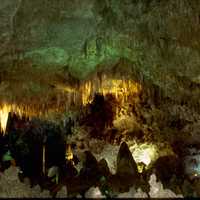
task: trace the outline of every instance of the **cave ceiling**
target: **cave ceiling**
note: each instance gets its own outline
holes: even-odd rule
[[[97,72],[109,72],[112,74],[114,70],[125,75],[133,76],[136,71],[140,79],[144,79],[149,81],[164,91],[166,95],[172,98],[191,98],[199,103],[200,89],[200,0],[194,0],[82,0],[1,0],[0,7],[0,96],[1,102],[10,101],[34,103],[33,99],[36,99],[36,103],[48,100],[48,97],[52,99],[62,92],[58,88],[63,88],[67,85],[73,86],[83,81],[87,80]]]

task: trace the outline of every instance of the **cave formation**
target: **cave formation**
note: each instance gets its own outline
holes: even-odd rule
[[[106,197],[123,197],[123,195],[130,197],[175,197],[180,194],[184,197],[199,197],[200,165],[200,53],[200,0],[147,0],[39,0],[1,0],[0,9],[0,46],[0,160],[0,182],[6,179],[6,173],[11,173],[12,168],[18,175],[15,180],[22,184],[27,178],[31,185],[37,185],[46,190],[50,191],[50,196],[56,196],[65,186],[64,197]],[[21,197],[13,192],[9,193],[0,186],[0,197]],[[159,188],[160,193],[155,193],[153,187]],[[155,176],[162,183],[155,183]],[[31,190],[32,197],[39,197]]]

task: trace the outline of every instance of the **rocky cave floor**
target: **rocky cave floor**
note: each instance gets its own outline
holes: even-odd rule
[[[147,98],[134,105],[129,104],[129,110],[127,107],[122,109],[118,117],[114,117],[113,105],[110,98],[97,94],[92,103],[86,106],[82,111],[67,117],[64,123],[55,123],[44,121],[34,118],[30,120],[25,118],[20,118],[16,115],[10,112],[7,127],[6,134],[1,134],[0,139],[0,170],[0,197],[102,197],[200,197],[199,188],[200,184],[199,139],[200,116],[197,111],[186,104],[177,104],[166,98],[156,102],[153,98]]]

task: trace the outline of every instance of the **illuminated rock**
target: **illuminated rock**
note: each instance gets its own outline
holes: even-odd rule
[[[11,106],[7,105],[3,105],[3,108],[0,109],[0,124],[1,130],[4,134],[5,133],[7,125],[7,124],[9,113],[11,110]]]
[[[107,198],[103,195],[102,194],[98,187],[94,188],[96,187],[94,187],[90,188],[87,192],[86,191],[85,198]]]
[[[161,182],[157,182],[156,179],[155,173],[154,175],[153,173],[150,177],[149,183],[150,185],[150,190],[149,194],[151,198],[183,198],[183,195],[179,194],[177,195],[170,190],[168,189],[164,189],[162,184]]]
[[[155,161],[158,157],[157,146],[151,143],[136,143],[132,144],[130,141],[129,148],[134,158],[137,163],[141,163],[145,164],[145,167],[148,168],[152,161]],[[140,171],[140,167],[138,166],[139,171]]]

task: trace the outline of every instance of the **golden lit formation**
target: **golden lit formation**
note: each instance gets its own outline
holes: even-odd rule
[[[1,130],[3,133],[4,134],[5,133],[8,119],[8,116],[11,109],[11,106],[7,105],[3,105],[0,110],[0,122]]]
[[[73,160],[73,151],[72,153],[71,145],[67,145],[66,148],[66,152],[65,156],[66,154],[65,158],[68,160]]]
[[[24,116],[28,118],[31,117],[35,116],[39,116],[42,114],[35,109],[28,106],[12,104],[6,104],[6,103],[2,105],[0,109],[0,121],[1,131],[5,134],[7,124],[9,113],[10,112],[17,114],[20,117]]]
[[[158,158],[157,147],[156,145],[149,143],[145,143],[139,144],[135,143],[135,144],[129,146],[130,150],[131,151],[133,156],[135,160],[138,165],[138,171],[141,173],[143,169],[143,167],[137,163],[144,163],[146,166],[147,169],[149,165]]]
[[[112,79],[106,79],[105,75],[104,77],[101,82],[102,83],[92,83],[92,81],[89,81],[84,84],[81,89],[82,95],[82,101],[83,105],[85,105],[91,102],[96,92],[101,93],[105,96],[108,94],[112,94],[116,99],[119,103],[124,103],[128,101],[132,97],[135,95],[140,93],[142,88],[141,89],[141,85],[132,80]]]
[[[118,107],[116,109],[117,113],[116,114],[117,116],[124,105],[135,97],[138,96],[142,89],[141,85],[132,80],[114,79],[107,77],[104,75],[101,80],[97,79],[90,81],[86,81],[85,83],[81,84],[80,88],[76,90],[75,88],[68,86],[58,85],[56,89],[62,90],[67,93],[67,97],[66,102],[59,104],[59,102],[52,108],[45,104],[41,107],[37,106],[22,105],[12,104],[6,104],[8,103],[3,104],[0,110],[0,118],[1,132],[5,133],[9,112],[15,113],[20,117],[24,116],[28,118],[34,117],[43,117],[49,118],[50,114],[54,112],[58,112],[60,107],[65,107],[68,109],[73,102],[76,104],[82,103],[82,105],[86,105],[89,103],[91,103],[94,97],[95,93],[100,93],[104,95],[111,94],[116,98]],[[42,108],[45,107],[46,109]]]
[[[48,107],[46,111],[42,111],[40,107],[36,107],[32,106],[22,105],[10,104],[4,103],[0,108],[0,123],[1,131],[5,134],[7,124],[9,113],[9,112],[17,114],[21,119],[23,116],[30,119],[30,118],[35,117],[46,119],[50,119],[52,113],[56,112],[54,111],[59,111],[58,109],[56,110]]]

